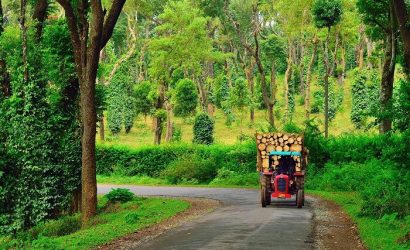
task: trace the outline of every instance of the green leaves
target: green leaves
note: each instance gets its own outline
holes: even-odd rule
[[[195,83],[188,79],[183,79],[178,81],[175,89],[173,98],[174,108],[174,113],[176,116],[187,117],[190,115],[194,114],[197,106],[198,101],[198,97],[197,88]]]
[[[195,143],[208,145],[213,143],[214,139],[213,137],[214,129],[214,122],[209,115],[205,113],[201,113],[196,116],[193,128],[194,134],[193,142]]]
[[[315,24],[317,28],[322,28],[326,27],[329,28],[337,24],[341,19],[342,13],[343,13],[342,4],[341,0],[315,0],[312,9],[312,13],[314,21]]]

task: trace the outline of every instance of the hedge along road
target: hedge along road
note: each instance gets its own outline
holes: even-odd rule
[[[190,197],[215,199],[221,201],[222,205],[213,212],[168,231],[151,241],[139,246],[140,249],[272,249],[313,249],[313,212],[308,203],[301,210],[294,206],[294,199],[285,201],[273,201],[271,205],[265,208],[261,208],[258,190],[229,188],[164,187],[99,185],[98,194],[106,194],[113,188],[127,188],[137,195],[150,196]]]

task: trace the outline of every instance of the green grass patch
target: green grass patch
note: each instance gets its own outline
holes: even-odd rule
[[[133,176],[111,175],[107,176],[103,175],[97,175],[97,181],[98,183],[109,184],[121,184],[142,185],[152,186],[163,185],[169,185],[169,184],[166,180],[158,178],[155,178],[147,176]]]
[[[399,243],[410,230],[410,217],[408,216],[404,219],[398,219],[394,216],[386,216],[380,219],[370,217],[361,215],[361,208],[364,202],[358,193],[354,192],[330,192],[309,190],[308,193],[313,195],[317,195],[325,199],[333,201],[340,205],[349,215],[358,227],[360,236],[366,246],[370,249],[383,249],[394,250],[410,249],[410,242],[402,244]]]
[[[29,232],[25,233],[26,237],[14,239],[7,237],[0,237],[0,249],[18,248],[29,249],[89,249],[109,242],[117,238],[134,232],[149,226],[160,222],[176,214],[185,210],[190,206],[188,202],[179,200],[162,198],[150,198],[134,197],[130,202],[112,204],[107,202],[107,198],[105,197],[99,199],[99,213],[92,221],[88,227],[82,229],[78,229],[72,232],[61,229],[66,225],[59,222],[65,220],[67,221],[66,217],[37,226],[38,235],[33,235],[33,229]],[[79,225],[73,221],[69,227],[73,226]],[[79,222],[80,216],[73,216]],[[62,236],[51,236],[61,233]]]

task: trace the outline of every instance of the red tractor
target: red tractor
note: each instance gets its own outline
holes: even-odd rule
[[[265,133],[263,134],[256,134],[256,138],[258,150],[257,166],[260,173],[261,193],[261,204],[263,208],[271,204],[272,197],[282,199],[291,199],[294,195],[296,198],[296,204],[299,209],[304,205],[304,180],[307,161],[307,149],[303,147],[303,137],[299,135],[278,133]]]
[[[296,204],[299,209],[304,205],[304,179],[305,171],[296,171],[297,157],[301,158],[301,152],[291,152],[271,151],[269,154],[269,168],[261,172],[261,201],[262,207],[265,207],[271,203],[271,197],[275,198],[288,199],[292,198],[292,195],[296,195]],[[273,163],[273,158],[274,156],[278,157],[279,164],[275,166]]]

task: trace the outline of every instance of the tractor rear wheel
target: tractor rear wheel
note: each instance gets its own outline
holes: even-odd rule
[[[271,195],[270,190],[271,190],[270,186],[271,184],[271,180],[270,176],[265,176],[265,183],[266,189],[265,196],[266,204],[269,205],[271,204]]]
[[[260,182],[261,184],[261,188],[260,192],[261,198],[261,203],[262,207],[267,207],[265,206],[270,205],[271,202],[269,190],[269,182],[268,182],[270,178],[266,178],[268,177],[263,175],[261,178]]]
[[[296,204],[298,208],[302,208],[303,204],[303,196],[304,196],[303,192],[304,194],[303,190],[299,189],[296,196]]]

